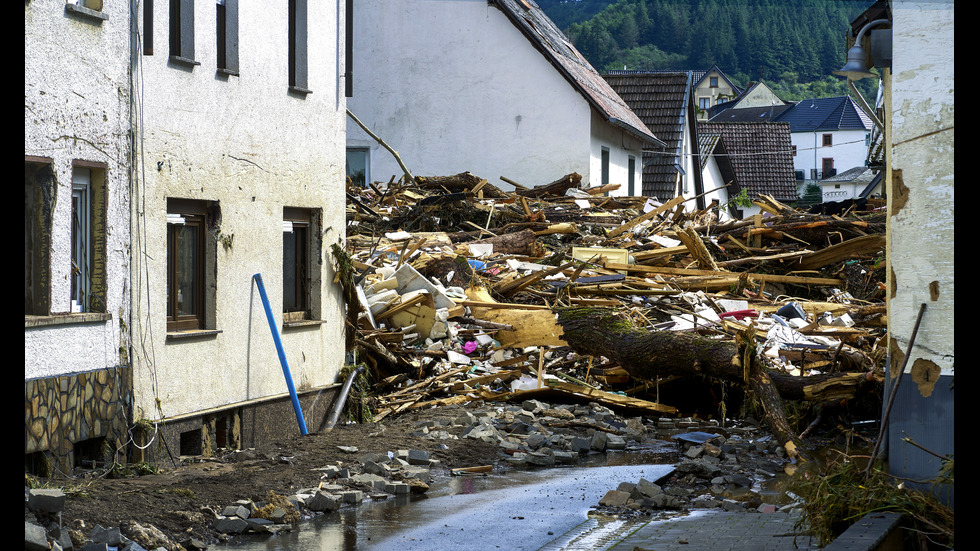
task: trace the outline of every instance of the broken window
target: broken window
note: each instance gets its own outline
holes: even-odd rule
[[[54,210],[56,183],[50,159],[29,158],[25,164],[25,315],[48,315],[50,311],[50,251],[52,214]]]

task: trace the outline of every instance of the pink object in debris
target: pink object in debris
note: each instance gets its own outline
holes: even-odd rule
[[[719,318],[732,317],[741,320],[746,317],[758,317],[758,312],[753,309],[747,309],[745,310],[741,310],[731,311],[720,314]]]
[[[463,344],[462,349],[465,354],[470,354],[475,351],[478,347],[478,341],[468,341]]]

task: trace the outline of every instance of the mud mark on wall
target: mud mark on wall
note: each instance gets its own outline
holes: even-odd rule
[[[917,384],[920,394],[924,397],[929,397],[932,393],[936,383],[940,377],[941,369],[935,362],[921,358],[917,358],[914,362],[910,373],[914,382]]]
[[[891,172],[891,202],[890,215],[895,216],[903,209],[908,200],[909,192],[908,188],[904,183],[901,169],[893,169]]]
[[[905,355],[896,339],[892,338],[889,345],[890,367],[890,377],[893,379],[897,377],[903,364]]]
[[[930,296],[931,300],[935,302],[939,299],[939,281],[933,281],[929,284],[929,288]]]

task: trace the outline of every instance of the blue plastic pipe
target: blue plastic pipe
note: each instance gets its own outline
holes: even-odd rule
[[[260,274],[255,274],[253,278],[257,285],[270,327],[276,346],[279,358],[300,429],[302,435],[307,435],[308,431],[306,425],[288,365],[278,329],[276,325],[262,279]]]

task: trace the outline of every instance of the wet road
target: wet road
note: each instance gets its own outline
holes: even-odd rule
[[[586,515],[609,490],[615,489],[622,482],[637,482],[640,478],[655,481],[671,473],[674,466],[647,464],[512,471],[502,475],[455,477],[435,487],[421,498],[398,497],[376,502],[367,502],[302,523],[292,532],[270,537],[258,537],[243,545],[214,547],[244,551],[312,550],[323,551],[397,550],[401,551],[446,550],[537,550],[543,548],[554,550],[582,548],[568,543],[576,539],[575,534],[588,528],[589,537],[599,537],[608,532],[620,532],[630,527],[622,523],[612,524],[598,530]]]

